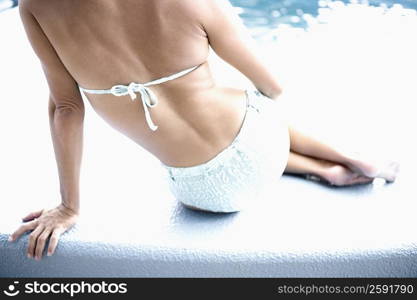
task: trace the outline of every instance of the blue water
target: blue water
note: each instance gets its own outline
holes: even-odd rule
[[[301,17],[305,14],[309,14],[313,16],[317,16],[319,5],[330,1],[306,0],[230,0],[233,6],[239,8],[239,14],[248,28],[274,28],[280,24],[289,24],[295,27],[305,27],[307,22]],[[406,8],[417,9],[417,0],[400,0],[396,1],[388,0],[376,0],[362,1],[364,0],[350,1],[345,0],[339,2],[348,3],[354,2],[361,3],[367,3],[372,6],[378,6],[385,5],[389,8],[395,4],[399,4]]]
[[[18,0],[0,0],[0,12],[7,9],[14,7],[18,5]]]

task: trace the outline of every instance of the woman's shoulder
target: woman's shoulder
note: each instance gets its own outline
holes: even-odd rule
[[[36,7],[41,7],[47,5],[52,1],[50,0],[19,0],[19,7],[25,9],[32,9]]]

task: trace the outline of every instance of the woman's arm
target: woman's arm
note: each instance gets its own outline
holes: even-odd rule
[[[50,129],[56,158],[60,183],[60,192],[62,200],[62,204],[75,212],[79,213],[79,182],[82,154],[83,130],[84,108],[80,105],[72,103],[64,103],[55,100],[50,96],[48,105]]]
[[[29,40],[36,54],[39,58],[49,86],[50,92],[48,108],[51,133],[58,170],[60,183],[61,203],[57,208],[48,211],[42,210],[28,215],[23,220],[27,222],[11,235],[11,240],[15,240],[26,231],[33,230],[29,238],[28,256],[40,259],[47,239],[51,236],[48,252],[48,256],[54,252],[60,234],[72,226],[75,222],[79,213],[79,182],[82,152],[84,105],[77,84],[63,64],[33,15],[27,5],[28,1],[23,1],[19,8],[22,21]]]
[[[255,86],[261,93],[275,100],[281,93],[281,88],[276,78],[269,69],[267,62],[263,61],[255,42],[237,15],[232,11],[232,7],[227,0],[200,0],[201,6],[199,16],[201,24],[207,34],[209,42],[211,46],[218,56],[234,67],[246,76]]]

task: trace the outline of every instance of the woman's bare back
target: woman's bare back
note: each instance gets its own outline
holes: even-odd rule
[[[63,0],[59,1],[43,0],[30,1],[26,0],[31,11],[65,67],[77,83],[83,87],[93,89],[107,89],[117,84],[127,84],[133,81],[142,83],[166,76],[196,65],[200,65],[197,69],[182,77],[169,82],[150,87],[159,99],[159,105],[151,109],[152,118],[159,127],[157,131],[151,131],[147,126],[141,101],[132,101],[129,96],[116,97],[112,95],[86,95],[94,110],[112,126],[151,152],[166,164],[176,166],[189,166],[201,163],[210,159],[229,144],[237,133],[241,125],[245,110],[245,94],[243,90],[218,87],[212,78],[207,60],[209,48],[208,36],[198,19],[203,12],[195,0],[194,6],[190,5],[191,0],[181,1],[153,0],[88,0]]]

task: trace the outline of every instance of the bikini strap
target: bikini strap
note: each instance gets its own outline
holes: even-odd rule
[[[158,100],[155,94],[151,90],[148,86],[156,85],[162,83],[178,78],[187,74],[199,67],[201,65],[198,65],[168,76],[145,83],[138,83],[132,82],[128,85],[115,85],[110,89],[96,90],[92,89],[88,89],[80,87],[82,91],[93,94],[112,94],[115,96],[122,96],[129,95],[133,101],[137,98],[136,93],[140,93],[143,106],[147,123],[150,129],[153,131],[157,130],[158,126],[155,125],[151,118],[150,113],[148,108],[152,108],[158,104]]]
[[[161,78],[156,80],[145,83],[142,85],[147,86],[156,85],[162,83],[176,79],[185,75],[191,72],[200,66],[201,65],[196,65],[196,66],[189,68],[179,72],[166,77]]]

